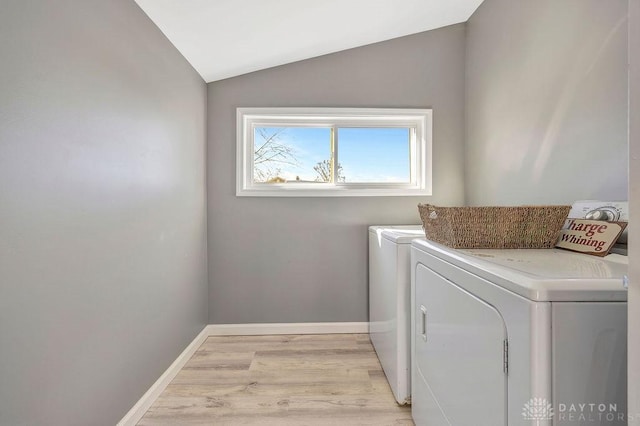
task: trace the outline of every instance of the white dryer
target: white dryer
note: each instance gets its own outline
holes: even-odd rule
[[[626,256],[614,255],[601,258],[555,249],[533,250],[455,250],[420,238],[412,242],[412,412],[416,426],[587,425],[626,425],[626,290],[623,285],[623,278],[627,272]]]
[[[424,231],[420,225],[411,225],[407,226],[369,226],[369,323],[370,337],[391,388],[397,401],[401,404],[407,404],[410,400],[410,278],[410,257],[411,241],[415,238],[424,237]]]

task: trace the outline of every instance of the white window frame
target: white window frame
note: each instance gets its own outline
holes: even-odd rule
[[[237,108],[237,150],[236,173],[236,196],[295,197],[338,196],[427,196],[432,194],[432,109],[334,108]],[[256,127],[298,127],[408,127],[412,129],[412,136],[410,145],[411,159],[410,163],[411,183],[358,183],[342,182],[320,183],[254,183],[254,136]]]

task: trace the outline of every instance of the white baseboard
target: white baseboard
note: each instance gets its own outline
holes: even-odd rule
[[[240,324],[210,324],[204,329],[208,331],[210,336],[231,335],[266,335],[289,334],[323,334],[346,333],[369,333],[369,322],[327,322],[325,323],[272,323]]]
[[[209,336],[240,335],[265,335],[288,334],[312,334],[369,333],[369,322],[327,322],[325,323],[294,323],[242,324],[211,324],[206,326],[141,398],[117,424],[117,426],[134,426],[139,422],[150,407],[196,351]]]
[[[209,335],[207,331],[207,325],[205,327],[160,377],[117,424],[117,426],[135,426],[141,419],[158,397],[166,388],[206,339]]]

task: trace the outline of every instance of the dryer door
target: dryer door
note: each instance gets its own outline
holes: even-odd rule
[[[507,403],[507,376],[504,363],[505,342],[507,338],[504,321],[496,309],[421,264],[417,264],[415,274],[415,336],[415,365],[418,375],[413,378],[424,381],[416,387],[422,387],[421,395],[413,395],[415,425],[495,426],[506,425]]]

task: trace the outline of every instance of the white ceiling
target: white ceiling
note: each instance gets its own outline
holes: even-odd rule
[[[214,81],[292,62],[466,21],[483,0],[135,0],[153,21],[207,82]]]

